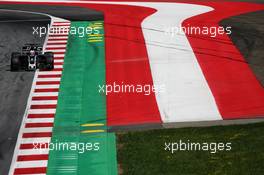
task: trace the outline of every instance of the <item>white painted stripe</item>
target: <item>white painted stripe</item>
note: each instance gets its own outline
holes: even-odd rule
[[[64,43],[66,45],[67,44],[67,40],[66,39],[64,40],[59,40],[55,41],[51,40],[53,41],[48,41],[47,44],[48,45],[56,43]]]
[[[18,155],[29,155],[44,154],[48,154],[49,153],[49,149],[46,149],[42,148],[44,149],[22,149],[18,150]],[[17,162],[16,163],[17,165]]]
[[[62,30],[66,28],[67,29],[71,28],[69,27],[71,26],[67,24],[67,25],[62,24],[56,25],[57,24],[53,25],[50,29],[52,30],[50,31],[54,30],[59,32],[62,31],[60,32],[65,32],[66,34],[67,31]]]
[[[63,68],[63,65],[54,65],[54,68]]]
[[[55,114],[56,109],[29,109],[28,112],[30,114]],[[49,119],[45,118],[44,120],[52,119],[53,121],[53,118],[47,118]],[[28,123],[28,120],[34,120],[32,119],[28,119],[27,121]]]
[[[55,48],[66,47],[66,43],[64,46],[64,44],[62,45],[54,44],[50,44],[46,46],[46,51],[47,50],[49,50],[47,48]]]
[[[36,89],[48,89],[55,88],[59,88],[60,85],[38,85],[37,84]]]
[[[68,36],[49,36],[49,39],[68,39]]]
[[[43,92],[39,93],[33,93],[33,97],[47,96],[58,96],[58,92]]]
[[[41,132],[52,132],[52,127],[36,127],[34,128],[24,128],[24,133],[28,133]]]
[[[66,55],[64,54],[58,54],[54,53],[54,57],[56,60],[56,57],[64,57]]]
[[[59,22],[63,22],[70,23],[69,21],[64,19],[55,17],[53,15],[52,19],[53,23]]]
[[[55,55],[57,52],[64,52],[64,54],[66,50],[64,49],[55,49],[47,48],[46,51],[50,51],[54,52]]]
[[[195,56],[186,36],[178,34],[173,36],[166,33],[166,28],[170,27],[171,28],[176,26],[180,27],[185,19],[213,10],[210,8],[205,6],[176,3],[143,3],[145,4],[139,3],[135,3],[136,5],[145,6],[158,9],[158,11],[145,19],[142,24],[142,27],[148,53],[154,85],[159,86],[164,84],[166,92],[157,92],[156,97],[163,122],[201,121],[208,120],[217,120],[222,119],[215,103],[214,98],[210,90]],[[149,30],[150,28],[156,30]]]
[[[40,167],[45,167],[47,166],[47,162],[49,161],[45,160],[39,160],[37,161],[18,161],[16,164],[16,168],[25,168]]]
[[[54,63],[63,63],[65,61],[63,59],[57,60],[55,58]]]
[[[62,71],[42,71],[37,73],[39,74],[37,75],[54,75],[52,74],[61,75],[62,73]],[[56,61],[57,62],[58,61],[63,62],[63,60],[54,60],[54,63]]]
[[[26,123],[43,123],[52,122],[50,123],[54,122],[54,118],[27,118],[26,121]],[[52,110],[53,112],[45,110],[48,112],[43,112],[43,110],[41,114],[45,114],[49,112],[53,114],[55,114],[54,110],[55,111],[54,109]],[[29,113],[31,114],[35,114],[38,112],[34,111],[36,113]]]
[[[56,105],[57,104],[57,100],[42,100],[38,101],[31,101],[31,105],[41,105],[54,104]]]
[[[53,26],[57,25],[61,25],[70,26],[71,23],[69,22],[63,22],[65,23],[61,22],[55,22],[54,21]]]
[[[42,82],[55,81],[59,81],[62,79],[60,78],[37,78],[37,82]]]
[[[42,137],[40,138],[22,138],[21,140],[21,144],[30,144],[39,143],[37,144],[45,143],[49,143],[51,141],[51,137]]]

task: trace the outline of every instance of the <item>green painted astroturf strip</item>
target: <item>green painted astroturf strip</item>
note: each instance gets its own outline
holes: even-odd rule
[[[50,146],[47,174],[50,175],[67,174],[72,175],[113,175],[117,174],[116,152],[115,134],[111,133],[107,133],[106,120],[106,99],[105,95],[99,93],[98,85],[105,84],[105,54],[103,33],[104,35],[103,24],[102,20],[92,22],[71,22],[71,27],[80,28],[91,26],[97,27],[100,31],[99,35],[95,34],[87,35],[80,37],[80,35],[69,35],[67,46],[67,50],[64,61],[64,69],[60,86],[60,90],[54,124],[53,133]]]

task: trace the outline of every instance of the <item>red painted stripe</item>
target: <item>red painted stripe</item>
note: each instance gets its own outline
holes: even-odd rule
[[[56,107],[56,105],[52,104],[47,104],[43,105],[32,105],[31,104],[30,109],[55,109]]]
[[[42,148],[43,149],[47,149],[49,145],[49,143],[40,143],[36,144],[32,143],[28,143],[26,144],[20,144],[20,145],[19,149],[23,150],[24,149],[38,149]]]
[[[50,132],[36,132],[34,133],[23,133],[22,138],[30,138],[45,137],[51,137],[52,135],[52,133]]]
[[[60,84],[60,81],[38,81],[37,80],[36,85],[56,85]]]
[[[57,54],[65,54],[65,52],[54,52],[55,56]]]
[[[36,89],[33,91],[37,93],[40,92],[57,92],[60,90],[57,88],[52,88],[48,89]]]
[[[63,71],[63,68],[55,68],[51,71]]]
[[[142,21],[148,16],[156,12],[156,10],[149,8],[132,6],[114,5],[83,4],[82,4],[78,5],[89,9],[90,8],[104,12],[105,16],[105,29],[106,33],[105,38],[106,58],[106,84],[113,84],[114,82],[117,84],[128,84],[153,85],[153,82],[146,48],[144,38],[141,27]],[[107,122],[109,126],[116,125],[140,124],[149,123],[161,123],[160,115],[154,92],[147,96],[139,93],[113,93],[108,95],[107,96]],[[123,15],[113,15],[113,11],[115,11]],[[141,59],[135,62],[135,58],[139,58]],[[128,24],[130,25],[123,25]]]
[[[15,168],[14,175],[25,174],[35,174],[46,173],[47,168],[45,167],[37,167],[33,168]]]
[[[61,42],[55,43],[49,43],[48,41],[47,45],[49,46],[54,45],[66,45],[67,43],[68,42],[60,43]]]
[[[26,123],[25,126],[25,128],[29,128],[42,127],[53,127],[53,123]]]
[[[49,37],[67,37],[69,35],[67,34],[53,34],[49,35]]]
[[[56,56],[55,55],[54,60],[63,60],[64,58],[65,57],[60,57]]]
[[[54,25],[50,28],[54,28],[51,30],[55,31],[52,33],[56,34],[59,33],[64,34],[62,33],[66,34],[67,32],[68,31],[61,32],[57,32],[58,30],[63,28],[64,29],[69,29],[70,26],[68,25],[61,24],[63,25]]]
[[[55,114],[28,114],[28,118],[54,118]]]
[[[20,155],[17,157],[17,161],[28,161],[43,160],[48,160],[48,154],[42,154],[38,155]]]
[[[69,25],[65,25],[61,24],[62,25],[54,25],[49,29],[52,31],[54,32],[52,33],[59,33],[59,30],[62,29],[69,29],[70,26]],[[64,32],[62,33],[67,33],[67,31],[63,31],[60,33]]]
[[[52,38],[48,38],[48,41],[60,41],[64,40],[67,41],[67,39],[63,38],[58,38],[54,39]]]
[[[188,34],[187,36],[210,88],[212,92],[219,110],[224,120],[225,119],[248,118],[254,118],[258,116],[264,116],[264,92],[263,88],[239,51],[230,39],[229,35],[217,35],[212,39],[210,36],[201,34],[192,35]],[[215,3],[211,2],[203,3],[199,2],[199,4],[212,6],[215,10],[209,12],[189,19],[185,20],[183,24],[184,27],[190,26],[203,28],[205,26],[219,28],[219,22],[224,19],[229,17],[260,10],[264,8],[263,6],[249,3],[231,2]],[[200,23],[196,21],[202,21]]]
[[[56,26],[57,28],[57,26],[70,27],[70,24],[66,23],[62,24],[64,23],[53,23],[52,26]]]
[[[50,75],[46,74],[48,75],[38,75],[38,78],[60,78],[61,76],[61,74],[48,74]]]
[[[51,25],[54,26],[52,25],[57,25],[70,26],[70,22],[55,22]]]
[[[51,70],[41,70],[40,72],[46,71],[51,72],[58,71],[62,71],[64,69],[62,68],[55,68]]]
[[[42,96],[38,97],[32,97],[32,100],[40,101],[43,100],[58,100],[58,97],[56,96]]]
[[[70,22],[66,21],[57,21],[52,24],[55,24],[68,23],[70,24]]]

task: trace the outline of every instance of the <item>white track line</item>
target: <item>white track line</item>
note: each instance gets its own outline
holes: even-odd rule
[[[63,60],[54,60],[54,63],[63,63],[65,61]]]
[[[29,118],[31,119],[27,119],[26,122],[27,123],[42,123],[53,122],[54,120],[54,118]],[[54,114],[55,114],[55,110],[52,111],[54,112],[50,112],[48,113],[47,111],[47,114],[51,114],[51,113]],[[39,114],[37,112],[33,113],[28,112],[31,114]],[[40,114],[46,114],[45,112]]]
[[[58,22],[54,22],[53,25],[54,26],[59,26],[57,25],[62,26],[70,26],[70,23],[69,22],[61,23],[63,22],[56,23]]]
[[[55,114],[56,109],[29,109],[28,112],[30,114],[52,114],[50,113]],[[35,118],[37,119],[28,119],[27,122],[31,120],[39,120],[39,121],[41,120],[45,121],[46,120],[52,120],[53,122],[53,118],[45,119],[47,118],[43,119],[41,119]]]
[[[65,36],[51,36],[53,37],[49,37],[49,39],[67,39],[69,37]],[[55,35],[56,35],[56,34],[55,33]]]
[[[54,44],[49,44],[45,47],[48,48],[57,48],[66,47],[66,45]],[[47,49],[46,48],[46,50],[47,50]]]
[[[64,52],[65,54],[66,49],[57,49],[47,48],[46,51],[50,51],[55,53],[53,54],[57,54],[57,52]]]
[[[57,54],[55,53],[54,55],[55,61],[57,57],[64,57],[66,55],[64,54]]]
[[[57,75],[61,75],[62,73],[62,71],[42,71],[37,74],[39,75],[52,75],[56,74]],[[59,62],[57,61],[63,62],[63,60],[54,60],[54,62]]]
[[[29,133],[42,132],[52,132],[52,127],[43,127],[35,128],[31,127],[33,128],[25,128],[24,131],[25,133]]]
[[[58,92],[40,92],[38,93],[34,92],[33,95],[33,97],[37,97],[48,96],[58,96]]]
[[[46,167],[47,165],[47,161],[46,161],[40,160],[42,161],[18,161],[16,165],[16,168],[25,168],[40,167]]]
[[[57,100],[43,100],[41,101],[33,101],[32,100],[31,105],[41,105],[54,104],[56,105],[57,104]]]
[[[36,89],[46,89],[55,88],[59,88],[59,85],[38,85],[37,84]]]
[[[63,68],[63,65],[55,65],[54,68]]]
[[[53,81],[59,81],[62,79],[60,78],[38,78],[38,82],[42,82]]]
[[[20,149],[18,152],[18,155],[29,155],[44,154],[48,154],[49,152],[49,150],[47,149],[42,148],[44,149],[22,149],[24,150]]]
[[[67,44],[67,40],[66,39],[64,40],[52,41],[48,41],[47,44],[48,45],[56,43],[61,43],[66,45]]]
[[[41,144],[41,143],[45,144],[43,143],[49,143],[51,139],[50,137],[43,137],[41,138],[25,138],[21,139],[21,144],[29,144],[33,143],[31,144],[36,143]]]

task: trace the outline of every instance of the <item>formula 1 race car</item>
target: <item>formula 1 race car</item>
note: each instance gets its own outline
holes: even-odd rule
[[[43,70],[52,70],[54,67],[54,56],[52,52],[45,52],[43,55],[43,51],[42,47],[37,44],[25,44],[22,48],[22,49],[21,53],[17,52],[13,52],[11,56],[11,71],[26,70],[34,70],[38,69]]]

